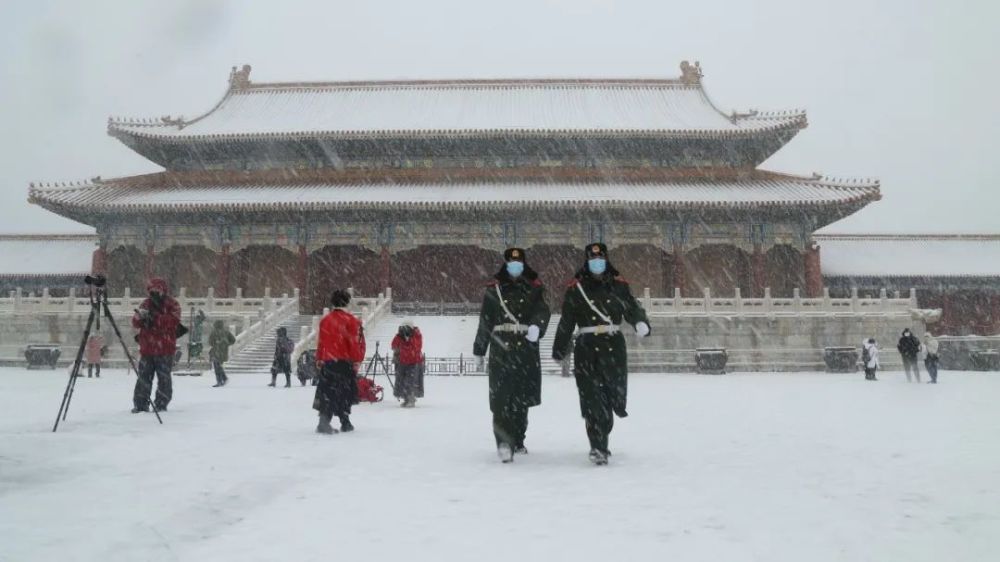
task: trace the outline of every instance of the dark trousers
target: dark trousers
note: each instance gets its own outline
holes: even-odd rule
[[[171,371],[174,357],[167,355],[165,356],[141,356],[138,366],[138,379],[135,386],[133,398],[135,407],[142,409],[147,408],[150,400],[154,375],[157,379],[157,387],[154,405],[158,410],[166,407],[172,399],[172,386]]]
[[[218,361],[213,361],[212,364],[216,378],[218,384],[224,384],[229,380],[224,370],[222,362]]]
[[[867,367],[867,365],[864,369],[865,375],[865,380],[876,380],[876,368],[872,367]]]
[[[342,420],[351,413],[351,406],[357,402],[357,383],[353,365],[348,361],[325,361],[319,375],[319,380],[314,398],[313,408],[322,415],[331,417],[337,417]]]
[[[88,365],[88,377],[91,377],[94,373],[96,367],[96,375],[99,379],[100,375],[101,365],[92,363]]]
[[[925,366],[931,379],[931,383],[936,383],[938,371],[938,357],[934,356],[928,356],[925,360]]]
[[[914,374],[917,383],[921,381],[919,365],[918,361],[916,357],[911,357],[903,356],[902,359],[907,381],[911,381],[911,370]]]
[[[414,401],[418,396],[418,380],[420,364],[405,365],[401,364],[398,367],[396,380],[397,396],[407,401]]]
[[[528,425],[528,408],[516,405],[509,405],[498,411],[493,412],[493,430],[497,446],[503,443],[507,443],[514,449],[524,446],[524,442]]]
[[[290,358],[286,356],[274,358],[271,369],[272,380],[272,384],[276,381],[277,373],[282,372],[285,374],[286,384],[290,384],[291,371]]]

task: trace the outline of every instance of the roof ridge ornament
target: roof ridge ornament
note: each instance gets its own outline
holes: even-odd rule
[[[695,61],[693,65],[686,60],[685,60],[680,63],[681,76],[680,81],[687,85],[700,85],[703,74],[699,61]]]
[[[239,71],[236,66],[232,67],[229,79],[230,89],[235,90],[239,90],[248,89],[251,85],[250,78],[251,66],[245,63]]]

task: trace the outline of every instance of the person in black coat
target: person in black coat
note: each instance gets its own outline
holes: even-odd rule
[[[911,371],[913,372],[916,382],[920,383],[921,377],[919,367],[918,358],[921,348],[921,344],[918,338],[908,329],[904,329],[898,343],[897,348],[901,355],[908,383],[912,381],[911,376]]]

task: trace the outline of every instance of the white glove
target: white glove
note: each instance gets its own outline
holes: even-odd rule
[[[485,367],[485,360],[484,356],[475,356],[476,358],[476,370],[479,371],[483,371]]]
[[[644,337],[648,336],[650,332],[650,328],[646,322],[639,321],[635,327],[637,335],[640,337]]]
[[[540,336],[540,328],[536,325],[530,325],[528,328],[526,338],[528,341],[534,343],[538,341]]]

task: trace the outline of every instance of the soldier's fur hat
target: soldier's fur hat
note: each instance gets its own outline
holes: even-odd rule
[[[504,254],[504,258],[505,262],[514,261],[521,261],[522,263],[526,262],[526,256],[525,252],[523,248],[512,247],[505,250]]]
[[[585,255],[586,259],[589,259],[597,257],[608,258],[608,253],[607,246],[603,243],[599,242],[595,242],[585,246]]]

